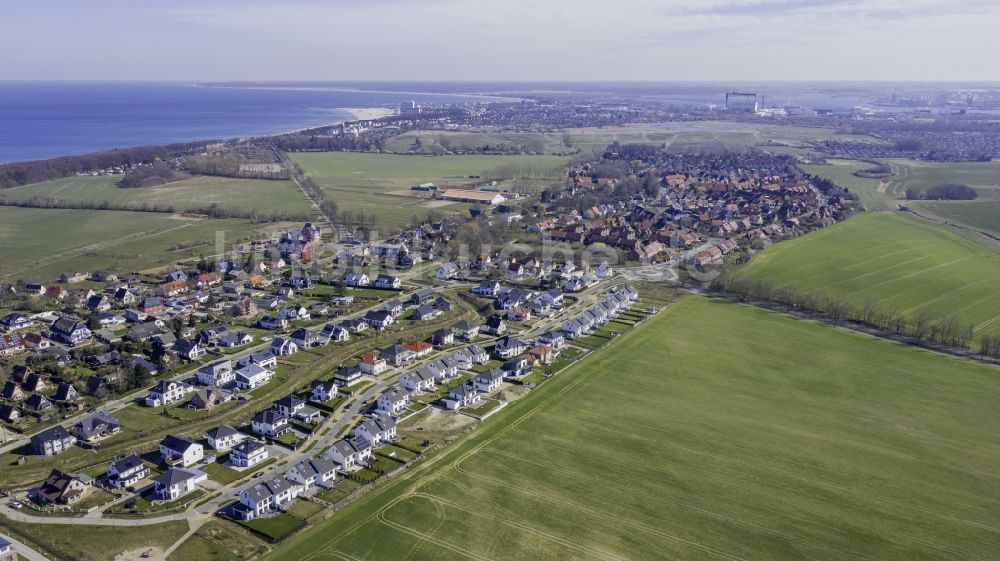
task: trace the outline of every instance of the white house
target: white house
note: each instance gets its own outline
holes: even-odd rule
[[[256,434],[263,436],[278,437],[290,431],[288,417],[274,410],[270,409],[256,413],[252,420],[252,431]]]
[[[398,387],[394,386],[382,392],[377,401],[377,410],[383,413],[394,414],[398,414],[407,408],[410,402],[410,398],[408,393]]]
[[[145,404],[150,407],[159,407],[182,401],[187,395],[193,391],[193,387],[181,381],[173,380],[161,380],[151,389],[145,398]]]
[[[331,461],[321,457],[314,457],[309,459],[300,461],[291,466],[286,472],[285,476],[288,480],[301,486],[304,492],[308,492],[319,486],[324,487],[329,487],[334,483],[336,475],[336,465]]]
[[[271,316],[265,316],[259,320],[259,326],[264,329],[274,330],[278,330],[287,328],[289,324],[288,318]]]
[[[484,280],[478,286],[471,289],[473,293],[478,295],[491,298],[496,297],[500,289],[500,283],[494,280]]]
[[[167,501],[172,501],[180,498],[194,491],[197,487],[197,483],[207,479],[207,475],[202,472],[191,472],[181,469],[175,468],[171,468],[159,476],[154,481],[154,494],[158,500]]]
[[[459,362],[452,357],[445,357],[430,362],[427,366],[435,371],[436,378],[439,380],[445,380],[456,377],[458,376],[459,366]]]
[[[370,442],[362,438],[354,438],[350,439],[342,439],[335,442],[324,456],[340,465],[344,469],[350,469],[356,466],[365,465],[372,455],[372,446]]]
[[[268,383],[273,377],[273,372],[262,367],[255,363],[251,363],[235,372],[235,377],[234,379],[236,387],[242,390],[252,390]]]
[[[375,445],[386,443],[395,439],[397,435],[397,423],[395,419],[387,415],[376,415],[372,417],[364,419],[355,427],[354,434],[357,437],[362,438]]]
[[[267,350],[249,355],[242,358],[238,361],[238,364],[241,368],[250,364],[255,364],[263,368],[273,370],[277,365],[277,358],[273,353]]]
[[[149,475],[150,471],[138,454],[132,454],[125,457],[116,459],[109,463],[106,470],[106,480],[111,486],[119,488],[131,487]]]
[[[396,299],[394,299],[386,302],[382,305],[381,309],[389,313],[394,317],[398,317],[403,313],[404,307],[403,303]]]
[[[213,385],[224,389],[235,382],[235,373],[233,370],[231,361],[227,359],[215,362],[204,366],[199,369],[197,373],[197,379],[200,384],[207,385]]]
[[[378,375],[380,374],[389,368],[388,362],[383,358],[372,353],[364,353],[358,362],[362,372],[371,375]]]
[[[489,354],[482,346],[473,344],[463,350],[468,353],[474,364],[484,364],[489,361]]]
[[[263,462],[267,460],[269,456],[268,448],[263,444],[254,440],[246,440],[234,446],[230,452],[229,461],[233,466],[243,468],[248,468]]]
[[[388,289],[395,289],[397,290],[401,288],[401,280],[399,277],[385,274],[379,274],[374,283],[375,288]]]
[[[390,312],[383,310],[369,310],[364,317],[364,321],[376,329],[381,330],[391,326],[395,323],[395,319]]]
[[[539,336],[539,342],[551,347],[554,350],[561,350],[565,345],[565,336],[560,333],[552,331],[548,331]]]
[[[271,341],[270,351],[277,356],[289,356],[298,352],[299,346],[294,340],[277,337]]]
[[[421,392],[433,390],[435,386],[435,380],[436,376],[425,368],[421,368],[406,373],[400,377],[400,385],[409,392]]]
[[[201,461],[204,457],[203,445],[174,435],[167,435],[160,443],[159,447],[161,456],[164,462],[170,465],[180,465],[183,467],[188,467]]]
[[[248,436],[228,425],[221,425],[207,431],[207,439],[209,446],[215,450],[220,452],[228,450],[243,441]]]
[[[329,342],[345,342],[349,340],[350,336],[350,332],[346,328],[339,325],[330,324],[326,324],[322,330],[322,334]]]
[[[300,485],[290,482],[282,476],[274,478],[254,485],[241,491],[239,499],[240,503],[235,510],[239,516],[245,519],[254,519],[272,511],[283,510],[301,493],[302,489]]]
[[[461,384],[449,390],[448,395],[443,400],[445,407],[451,410],[456,410],[465,407],[474,407],[481,402],[481,397],[474,387],[468,384]]]
[[[526,343],[514,337],[505,336],[496,341],[493,352],[499,359],[507,359],[524,353],[528,347]]]
[[[338,385],[332,380],[317,380],[312,382],[310,398],[313,401],[322,403],[334,399],[338,394]]]
[[[497,369],[493,369],[486,372],[476,374],[473,379],[473,386],[479,393],[491,393],[500,389],[502,385],[503,376],[503,372]]]
[[[346,272],[343,278],[343,281],[346,286],[355,287],[362,287],[370,285],[370,278],[366,273],[360,272]]]

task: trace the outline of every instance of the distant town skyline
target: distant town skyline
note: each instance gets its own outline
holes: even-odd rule
[[[1000,51],[1000,5],[986,0],[624,0],[619,2],[507,0],[493,5],[455,0],[428,0],[418,3],[390,0],[364,2],[293,0],[205,1],[182,0],[161,4],[108,0],[95,4],[58,0],[42,3],[18,3],[5,7],[5,30],[0,45],[9,55],[0,59],[2,79],[45,80],[115,79],[128,80],[527,80],[705,80],[709,81],[798,80],[997,81],[984,64],[987,54]]]

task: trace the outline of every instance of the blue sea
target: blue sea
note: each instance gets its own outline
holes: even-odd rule
[[[413,100],[419,103],[474,103],[497,98],[472,96],[371,91],[334,91],[318,89],[207,87],[189,83],[161,82],[34,82],[0,81],[0,163],[41,159],[118,148],[209,139],[224,139],[274,133],[352,120],[352,114],[337,108],[392,107],[403,101]]]

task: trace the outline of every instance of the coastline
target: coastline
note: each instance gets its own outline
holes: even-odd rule
[[[345,108],[336,108],[337,110],[347,112],[353,115],[355,120],[373,120],[389,116],[395,116],[398,112],[393,109],[385,107],[350,108],[343,107]]]
[[[331,127],[351,122],[365,120],[375,120],[384,117],[397,115],[397,111],[393,109],[382,107],[350,108],[341,107],[331,109],[334,111],[338,111],[350,114],[352,118],[338,120],[327,123],[296,128],[273,133],[234,138],[241,140],[245,140],[270,136],[278,136],[297,133],[320,128]]]
[[[194,82],[193,87],[264,90],[281,91],[314,91],[389,94],[395,95],[399,94],[408,95],[451,97],[485,98],[490,100],[506,102],[522,102],[525,98],[492,93],[474,92],[432,92],[401,90],[382,90],[329,86],[293,86],[265,85],[261,84],[255,85],[244,85],[228,83]]]
[[[335,126],[350,122],[368,120],[376,120],[380,118],[397,115],[397,110],[385,107],[363,107],[359,108],[337,107],[332,110],[349,114],[350,118],[342,118],[325,123],[254,135],[236,136],[226,140],[233,140],[244,141],[252,139],[291,134],[314,129]],[[99,151],[67,154],[34,160],[24,160],[0,161],[0,166],[18,164],[28,162],[43,161],[66,157],[78,157],[103,151]],[[138,146],[113,147],[113,150],[137,148]],[[210,139],[199,139],[188,142],[197,142]],[[155,144],[151,146],[163,146],[167,144]]]

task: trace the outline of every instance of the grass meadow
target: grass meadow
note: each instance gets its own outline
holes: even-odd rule
[[[720,146],[735,150],[744,150],[753,146],[779,152],[804,153],[812,142],[832,138],[862,142],[880,142],[872,137],[847,135],[838,135],[833,128],[811,127],[797,127],[713,121],[699,121],[661,124],[633,124],[624,126],[579,128],[530,133],[489,129],[475,129],[459,131],[411,131],[388,140],[386,150],[398,153],[433,153],[437,151],[473,150],[480,145],[505,145],[518,147],[538,154],[563,154],[572,149],[578,149],[582,152],[602,151],[612,142],[660,145],[664,144],[680,148],[691,144]],[[568,139],[570,147],[563,142]]]
[[[133,208],[146,204],[151,206],[170,205],[178,212],[204,208],[214,204],[224,209],[246,213],[256,210],[261,215],[280,213],[310,217],[311,209],[305,197],[292,181],[245,179],[199,176],[154,187],[122,189],[116,185],[119,176],[75,177],[61,179],[4,190],[1,194],[11,200],[24,200],[34,197],[50,197],[76,203],[83,202],[107,203],[115,205],[123,205]]]
[[[470,439],[422,463],[279,547],[268,559],[376,561],[382,559],[438,560],[453,559],[711,559],[732,560],[871,559],[907,561],[992,558],[1000,548],[997,509],[1000,418],[995,414],[995,394],[1000,388],[997,368],[952,359],[856,334],[735,305],[688,297],[640,325],[488,420]]]
[[[978,200],[974,201],[920,201],[907,203],[920,213],[929,215],[942,220],[968,226],[978,230],[1000,235],[1000,200]]]
[[[524,177],[523,183],[536,183],[561,179],[566,158],[557,156],[434,156],[333,152],[316,153],[295,153],[290,155],[305,173],[317,181],[341,210],[346,210],[354,214],[355,219],[360,216],[375,216],[376,224],[384,228],[395,228],[410,223],[413,216],[424,217],[431,211],[443,214],[466,211],[471,205],[430,200],[429,194],[413,192],[410,188],[417,183],[431,182],[440,187],[465,187],[476,180],[467,179],[472,175],[487,177],[495,175]]]
[[[64,271],[76,270],[91,271],[105,269],[120,272],[144,270],[181,259],[215,254],[216,232],[222,232],[228,244],[255,231],[256,226],[248,221],[233,219],[208,220],[184,219],[158,213],[0,207],[0,275],[12,279],[51,280]]]
[[[942,183],[962,183],[978,189],[981,198],[992,199],[1000,199],[1000,161],[986,162],[927,162],[907,160],[889,160],[895,174],[890,184],[890,189],[900,197],[904,196],[907,188],[914,187],[923,191]]]
[[[887,193],[885,188],[880,188],[880,180],[855,176],[854,172],[872,168],[873,164],[855,160],[829,159],[827,164],[823,165],[812,164],[799,166],[804,172],[828,179],[837,185],[857,194],[865,208],[870,211],[892,210],[895,206],[895,196]]]
[[[841,223],[793,240],[774,245],[755,256],[742,271],[749,277],[774,280],[779,287],[793,282],[801,291],[816,289],[825,294],[843,296],[856,306],[871,298],[885,309],[894,303],[897,313],[905,315],[925,305],[939,316],[955,312],[964,324],[975,325],[976,336],[1000,331],[1000,299],[996,290],[1000,283],[1000,255],[949,230],[895,213],[860,214]]]

